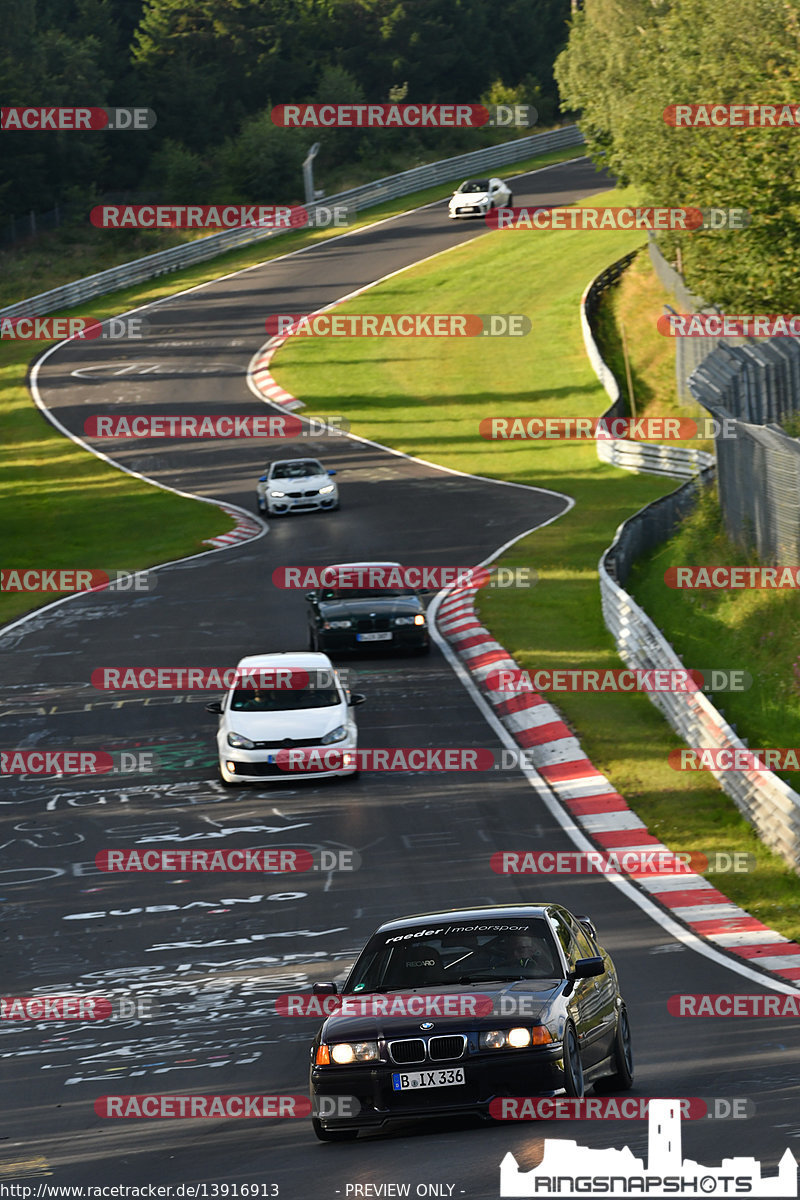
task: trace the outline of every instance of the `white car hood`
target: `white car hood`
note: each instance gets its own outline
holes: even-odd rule
[[[325,484],[334,483],[334,479],[326,474],[296,479],[269,479],[268,484],[269,488],[286,492],[291,491],[320,490]]]
[[[346,705],[342,705],[288,712],[265,713],[261,712],[232,711],[225,714],[227,730],[236,732],[253,741],[261,741],[308,738],[320,738],[338,726],[347,723]]]
[[[484,192],[464,193],[459,193],[453,197],[451,203],[459,204],[464,202],[475,203],[479,203],[488,199],[488,192]]]

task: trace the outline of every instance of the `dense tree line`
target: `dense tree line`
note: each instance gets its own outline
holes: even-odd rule
[[[723,208],[740,207],[750,211],[751,223],[748,229],[658,236],[667,251],[674,252],[679,244],[684,275],[694,291],[730,312],[798,312],[800,303],[800,128],[674,128],[664,122],[663,109],[673,104],[800,104],[800,0],[593,0],[572,17],[568,45],[558,59],[555,71],[564,104],[582,111],[580,123],[595,161],[606,164],[618,179],[636,184],[645,203]]]
[[[504,5],[479,0],[0,0],[0,76],[3,105],[145,106],[157,112],[157,127],[146,133],[3,132],[0,136],[0,226],[11,216],[72,201],[83,209],[101,196],[129,194],[168,201],[289,201],[302,199],[301,163],[312,140],[323,142],[317,169],[322,172],[351,163],[380,167],[404,151],[426,160],[485,144],[488,135],[473,131],[316,131],[278,129],[269,118],[271,105],[307,101],[442,101],[516,100],[535,104],[545,121],[558,110],[552,63],[566,41],[569,0],[508,0]]]

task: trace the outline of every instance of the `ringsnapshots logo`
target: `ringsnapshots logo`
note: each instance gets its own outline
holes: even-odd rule
[[[116,341],[141,340],[149,334],[150,326],[145,318],[137,317],[111,318],[101,320],[93,317],[76,315],[62,318],[44,317],[34,317],[0,318],[0,340],[22,340],[26,341],[51,340],[59,341],[67,339]]]
[[[673,128],[699,128],[703,129],[718,128],[793,128],[800,125],[800,106],[792,104],[733,104],[698,103],[694,104],[675,104],[667,106],[663,111],[663,121]]]
[[[271,109],[270,116],[273,124],[285,128],[409,129],[472,128],[532,128],[538,120],[538,113],[534,106],[526,104],[508,104],[488,105],[468,103],[346,103],[340,104],[307,103],[303,104],[278,104]]]
[[[117,569],[109,571],[84,568],[8,568],[0,570],[0,593],[40,592],[59,593],[92,592],[107,590],[138,593],[151,592],[156,588],[156,574],[150,571],[130,572]]]
[[[440,313],[372,314],[338,314],[331,311],[314,314],[272,314],[266,318],[265,327],[268,334],[284,338],[293,337],[333,337],[356,338],[376,337],[411,338],[427,337],[472,338],[486,336],[519,337],[529,334],[533,324],[525,314],[444,314]]]
[[[526,1171],[521,1170],[513,1153],[507,1152],[500,1165],[500,1197],[529,1197],[544,1200],[580,1195],[612,1197],[645,1196],[654,1198],[691,1197],[695,1200],[701,1195],[767,1197],[797,1197],[797,1160],[788,1148],[782,1156],[776,1176],[764,1177],[760,1163],[754,1156],[726,1158],[719,1167],[708,1167],[693,1159],[683,1159],[681,1133],[682,1099],[650,1098],[646,1115],[649,1125],[647,1162],[634,1156],[630,1149],[598,1149],[579,1145],[574,1140],[545,1139],[542,1158],[538,1166]]]
[[[0,108],[0,131],[28,131],[82,132],[95,131],[140,131],[152,129],[158,120],[153,109],[136,107],[114,108],[88,107],[29,107],[25,106],[5,107]]]
[[[147,416],[135,413],[115,415],[97,415],[89,417],[84,421],[83,431],[88,436],[100,439],[155,439],[160,438],[187,439],[250,439],[257,438],[269,440],[292,439],[309,439],[321,436],[345,436],[351,427],[346,417],[336,415],[320,418],[301,419],[287,415],[260,414],[256,416],[218,415],[159,415]]]

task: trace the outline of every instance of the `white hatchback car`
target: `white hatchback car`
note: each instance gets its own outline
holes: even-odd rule
[[[298,458],[275,461],[268,465],[266,472],[259,480],[257,486],[257,506],[259,513],[272,516],[282,515],[295,511],[330,510],[339,509],[339,496],[337,484],[332,477],[336,474],[336,470],[326,470],[317,459]]]
[[[513,197],[510,188],[500,178],[479,179],[471,178],[461,184],[449,201],[449,215],[451,219],[470,216],[485,216],[490,209],[513,206]]]
[[[223,699],[206,705],[207,710],[220,715],[217,736],[220,780],[225,784],[278,782],[356,774],[357,727],[351,709],[365,700],[363,695],[348,692],[327,655],[320,653],[294,652],[250,655],[236,664],[240,678]]]

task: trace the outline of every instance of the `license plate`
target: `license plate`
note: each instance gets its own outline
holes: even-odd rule
[[[362,642],[366,642],[387,641],[392,639],[393,635],[391,631],[389,632],[384,632],[362,633],[356,635],[356,640]]]
[[[392,1074],[392,1086],[394,1091],[412,1090],[412,1089],[461,1085],[465,1083],[464,1068],[456,1068],[427,1071]]]

